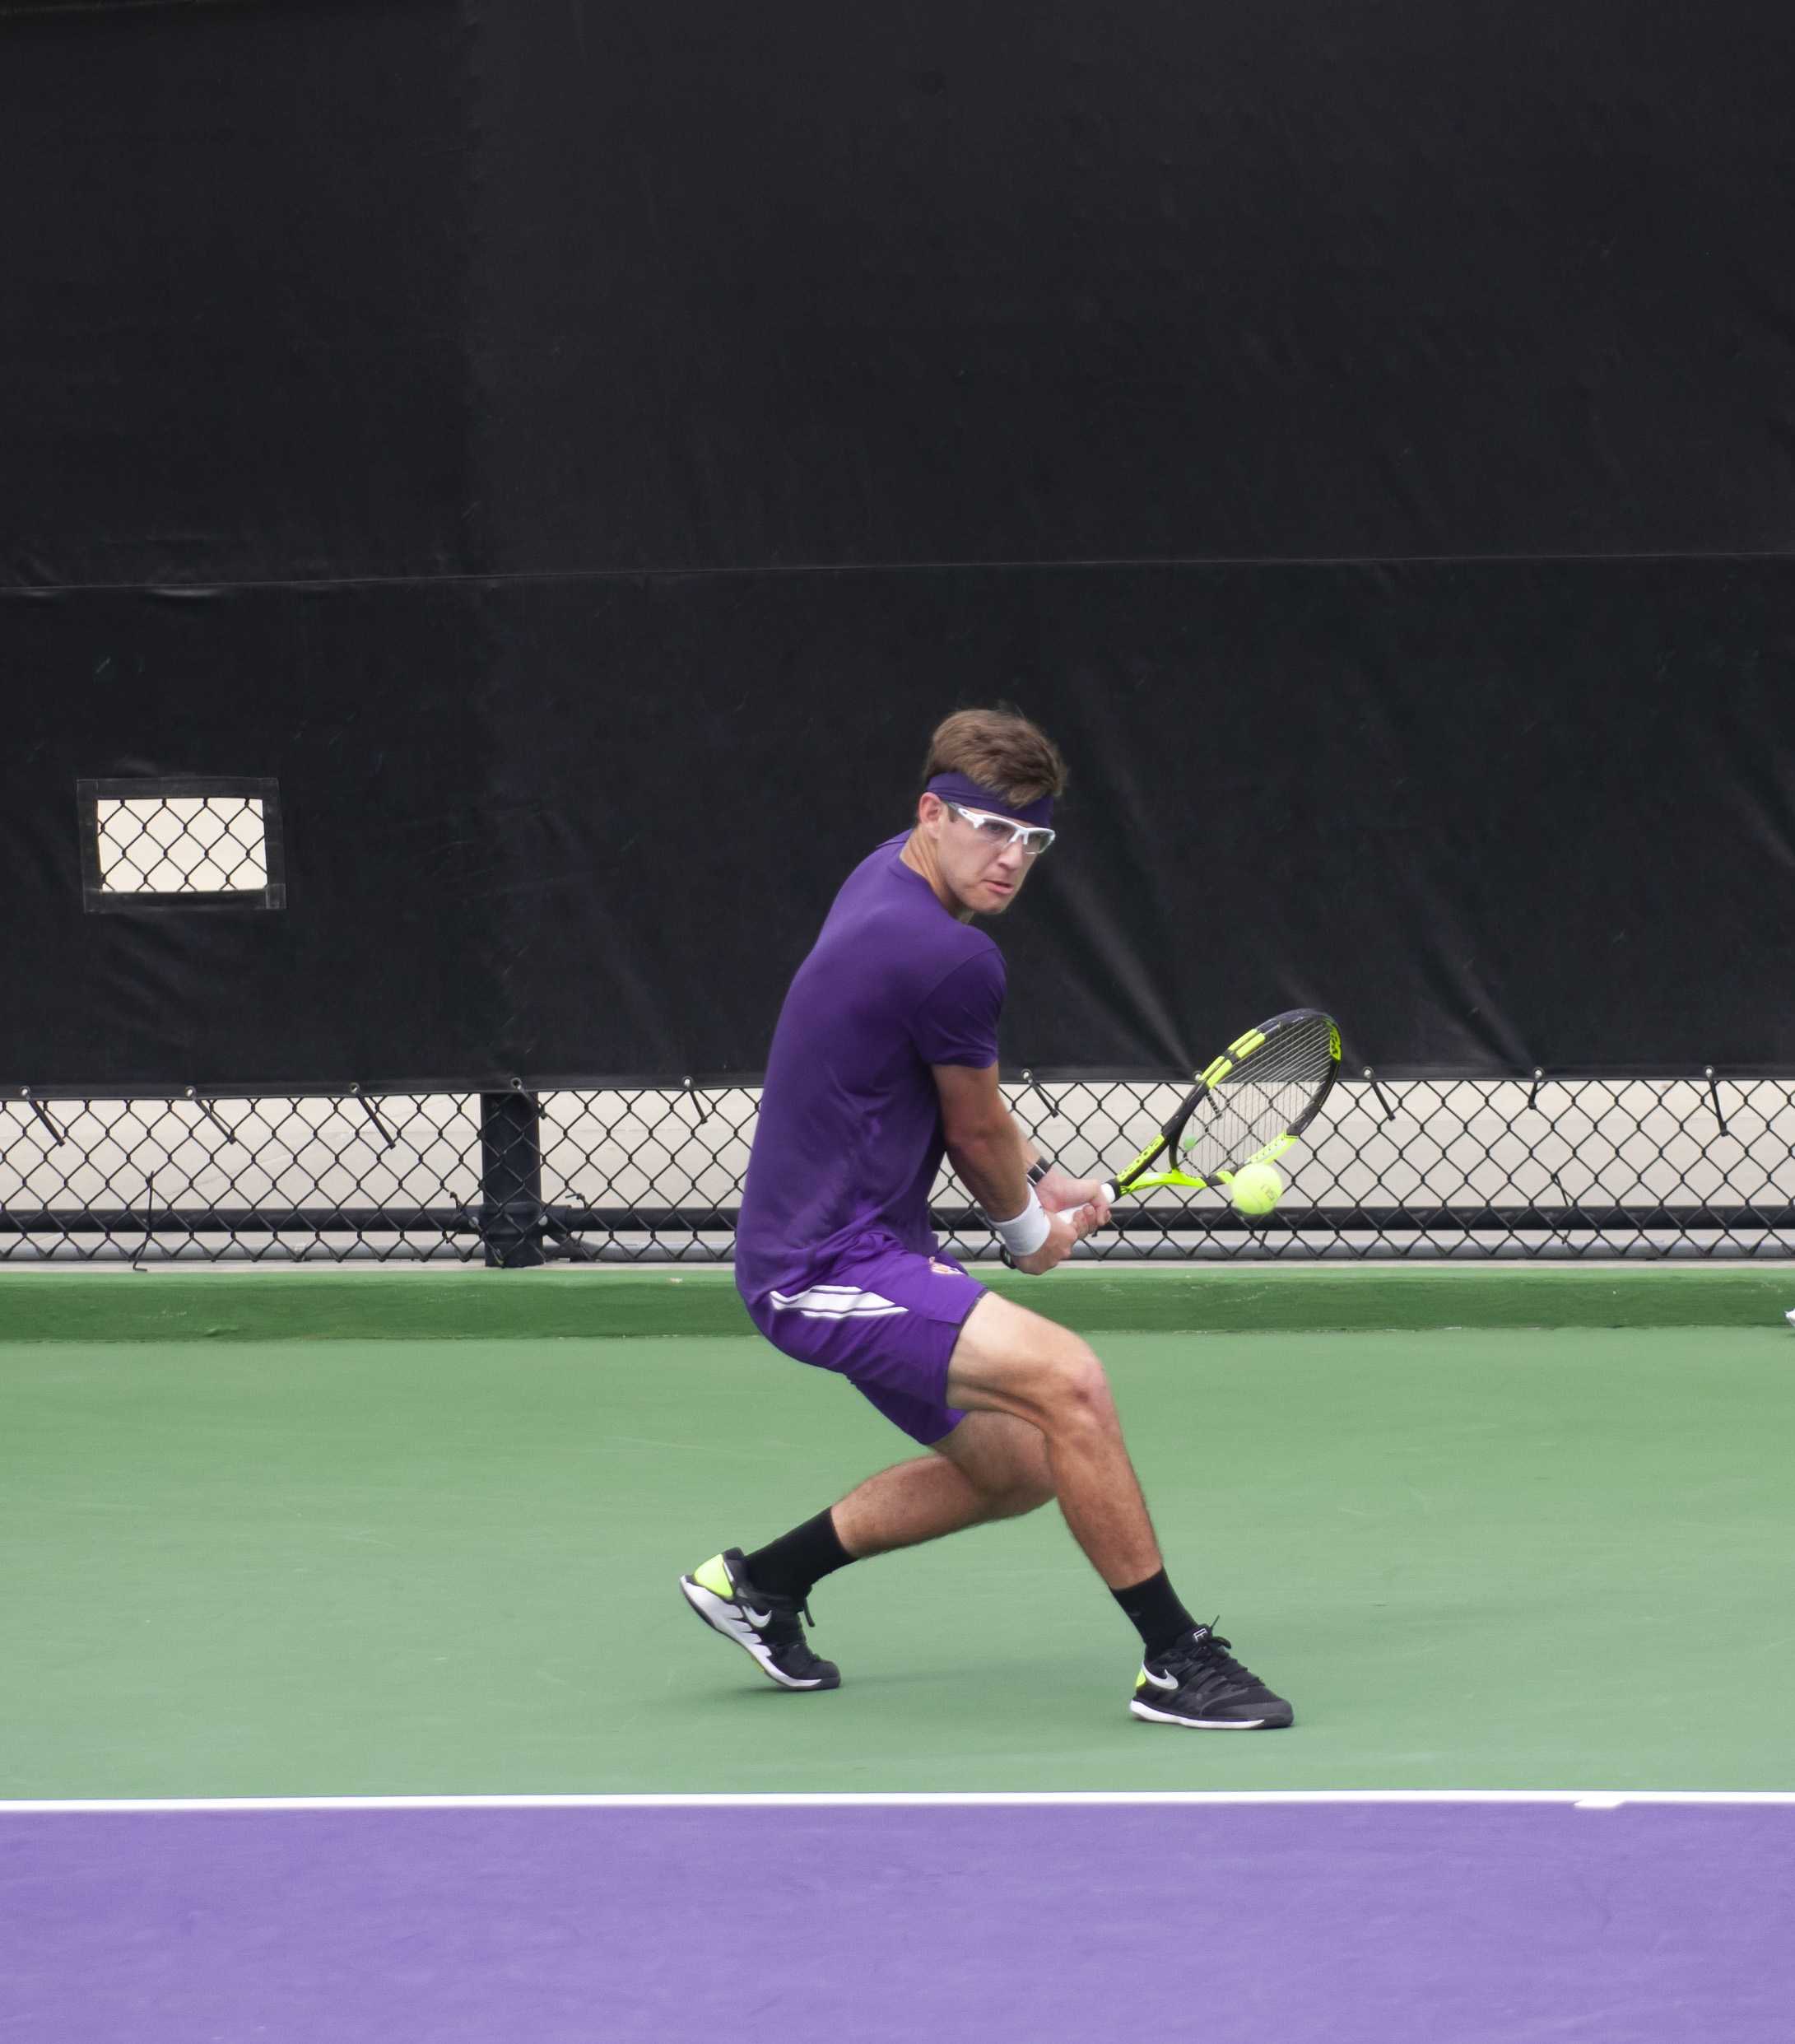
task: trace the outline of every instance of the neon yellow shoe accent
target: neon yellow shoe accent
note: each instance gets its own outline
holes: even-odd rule
[[[719,1554],[709,1560],[693,1572],[694,1581],[723,1599],[732,1599],[734,1593],[723,1557]]]
[[[1138,1694],[1142,1690],[1148,1687],[1148,1680],[1144,1665],[1138,1676],[1135,1688],[1135,1693]]]

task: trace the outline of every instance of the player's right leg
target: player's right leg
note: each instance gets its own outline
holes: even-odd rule
[[[948,1404],[965,1410],[1002,1412],[1028,1422],[1044,1436],[1058,1500],[1075,1539],[1112,1590],[1151,1576],[1163,1563],[1145,1502],[1127,1450],[1105,1372],[1091,1348],[1072,1331],[993,1293],[979,1299],[963,1325],[948,1367],[946,1389]]]
[[[1194,1624],[1170,1587],[1151,1520],[1126,1446],[1105,1372],[1090,1346],[1068,1329],[989,1292],[979,1301],[963,1325],[949,1365],[946,1397],[962,1410],[1006,1413],[1037,1428],[1044,1440],[1054,1492],[1072,1534],[1142,1634],[1144,1659],[1130,1708],[1142,1719],[1202,1729],[1253,1729],[1288,1725],[1291,1708],[1233,1658],[1211,1628]]]

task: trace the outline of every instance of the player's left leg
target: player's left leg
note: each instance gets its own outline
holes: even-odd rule
[[[886,1418],[930,1452],[878,1474],[839,1502],[749,1553],[728,1548],[680,1580],[686,1602],[709,1626],[746,1649],[770,1679],[788,1689],[838,1687],[839,1670],[812,1653],[803,1632],[810,1591],[823,1578],[853,1561],[1035,1508],[1054,1494],[1040,1431],[1007,1412],[963,1414],[944,1399],[943,1387],[964,1320],[987,1293],[953,1259],[907,1250],[895,1241],[821,1274],[807,1287],[748,1302],[754,1322],[783,1353],[844,1376]]]
[[[689,1604],[708,1624],[745,1647],[770,1679],[788,1689],[839,1687],[839,1669],[811,1651],[800,1622],[814,1584],[849,1562],[934,1539],[973,1525],[1025,1513],[1047,1502],[1054,1495],[1042,1437],[1036,1429],[1007,1413],[968,1413],[925,1455],[886,1469],[863,1482],[836,1505],[749,1555],[730,1548],[681,1581]]]
[[[976,1525],[1027,1513],[1049,1502],[1055,1494],[1043,1437],[1038,1430],[1011,1415],[993,1413],[969,1413],[924,1456],[899,1464],[867,1479],[833,1506],[830,1517],[845,1553],[856,1560],[924,1543]]]

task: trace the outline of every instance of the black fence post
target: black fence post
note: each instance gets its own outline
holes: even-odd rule
[[[542,1244],[542,1162],[539,1103],[537,1096],[516,1089],[481,1095],[481,1197],[478,1218],[487,1267],[518,1268],[542,1264],[545,1260]]]

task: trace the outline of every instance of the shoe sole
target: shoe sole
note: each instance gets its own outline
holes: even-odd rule
[[[1136,1700],[1131,1700],[1129,1707],[1132,1716],[1145,1721],[1167,1724],[1190,1729],[1235,1730],[1289,1728],[1294,1717],[1263,1717],[1255,1720],[1217,1720],[1188,1717],[1155,1709]]]
[[[681,1576],[678,1584],[689,1606],[707,1627],[746,1651],[761,1672],[776,1684],[788,1690],[821,1690],[839,1688],[839,1678],[798,1679],[788,1676],[774,1665],[767,1649],[753,1628],[735,1613],[735,1607],[687,1576]]]

